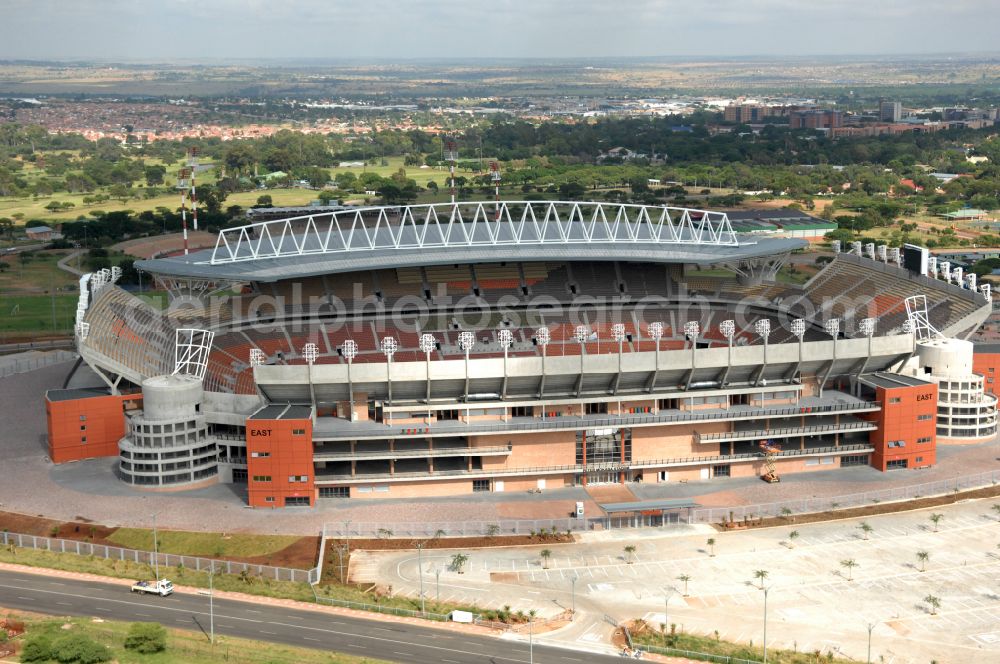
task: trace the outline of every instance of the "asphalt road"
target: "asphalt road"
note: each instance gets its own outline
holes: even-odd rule
[[[220,599],[215,599],[215,633],[414,664],[450,664],[481,663],[512,664],[529,662],[529,646],[526,642],[471,635],[401,623],[365,619]],[[0,606],[52,615],[93,616],[116,620],[158,622],[169,627],[209,632],[209,602],[207,596],[175,594],[165,598],[130,593],[125,586],[0,571]],[[621,658],[536,645],[533,650],[533,661],[542,664],[564,664],[568,662],[618,662]]]

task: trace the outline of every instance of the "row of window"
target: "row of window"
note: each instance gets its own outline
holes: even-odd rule
[[[307,483],[310,478],[306,475],[293,475],[288,477],[288,483]],[[268,475],[253,475],[253,481],[256,482],[266,483],[272,481],[272,476]]]
[[[310,501],[308,497],[284,497],[283,502],[285,507],[299,506],[310,507]],[[275,497],[271,496],[268,496],[263,498],[266,503],[275,503]]]

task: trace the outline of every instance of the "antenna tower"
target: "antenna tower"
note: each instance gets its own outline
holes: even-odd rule
[[[193,228],[196,232],[198,228],[197,201],[196,194],[195,175],[197,170],[198,160],[198,147],[191,147],[188,151],[188,158],[187,163],[190,170],[190,196],[192,211]]]
[[[181,191],[181,211],[182,223],[183,247],[185,256],[189,253],[188,242],[188,234],[186,208],[186,198],[188,191],[191,175],[191,170],[186,167],[181,167],[178,172],[177,188]]]
[[[501,216],[500,209],[500,192],[501,174],[499,169],[499,165],[497,161],[490,161],[489,166],[491,174],[491,179],[495,188],[495,221],[499,221]]]
[[[456,186],[455,175],[457,156],[457,152],[455,140],[449,136],[445,143],[445,160],[449,162],[450,176],[450,193],[451,203],[455,205],[456,199]]]

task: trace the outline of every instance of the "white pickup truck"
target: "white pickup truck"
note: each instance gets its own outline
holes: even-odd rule
[[[162,597],[172,594],[174,588],[172,582],[166,579],[162,579],[158,581],[139,581],[131,586],[131,592],[159,594]]]

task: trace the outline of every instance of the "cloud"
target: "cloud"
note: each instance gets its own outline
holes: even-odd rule
[[[0,58],[93,58],[126,59],[304,57],[367,59],[393,59],[427,57],[554,57],[794,55],[992,51],[1000,28],[1000,16],[991,0],[952,0],[945,6],[929,0],[839,0],[835,3],[812,3],[805,0],[714,0],[708,3],[685,0],[433,0],[247,0],[4,0],[5,39],[0,44]]]

